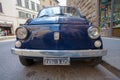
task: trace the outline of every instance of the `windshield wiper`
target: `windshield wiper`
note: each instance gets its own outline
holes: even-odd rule
[[[42,17],[49,17],[49,15],[41,15],[43,16],[39,16]]]
[[[64,16],[64,14],[53,14],[55,15],[51,15],[54,16]]]

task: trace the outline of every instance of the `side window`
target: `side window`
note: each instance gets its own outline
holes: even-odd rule
[[[72,16],[76,17],[80,17],[79,13],[78,12],[75,8],[69,7],[62,7],[62,13],[66,15],[67,16],[69,16],[74,17]]]

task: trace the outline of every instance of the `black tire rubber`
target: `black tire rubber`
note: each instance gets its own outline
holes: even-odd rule
[[[101,63],[102,59],[102,57],[96,57],[92,58],[88,60],[84,61],[87,62],[87,65],[95,67],[96,66]]]
[[[25,66],[30,66],[34,64],[34,60],[32,59],[28,59],[28,58],[23,56],[19,56],[20,63]]]

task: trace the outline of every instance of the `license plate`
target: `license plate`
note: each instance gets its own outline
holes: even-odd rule
[[[70,65],[70,58],[68,57],[44,57],[43,60],[43,65]]]

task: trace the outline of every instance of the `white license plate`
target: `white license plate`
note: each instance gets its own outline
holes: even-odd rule
[[[70,65],[70,58],[68,57],[44,57],[43,60],[43,65]]]

